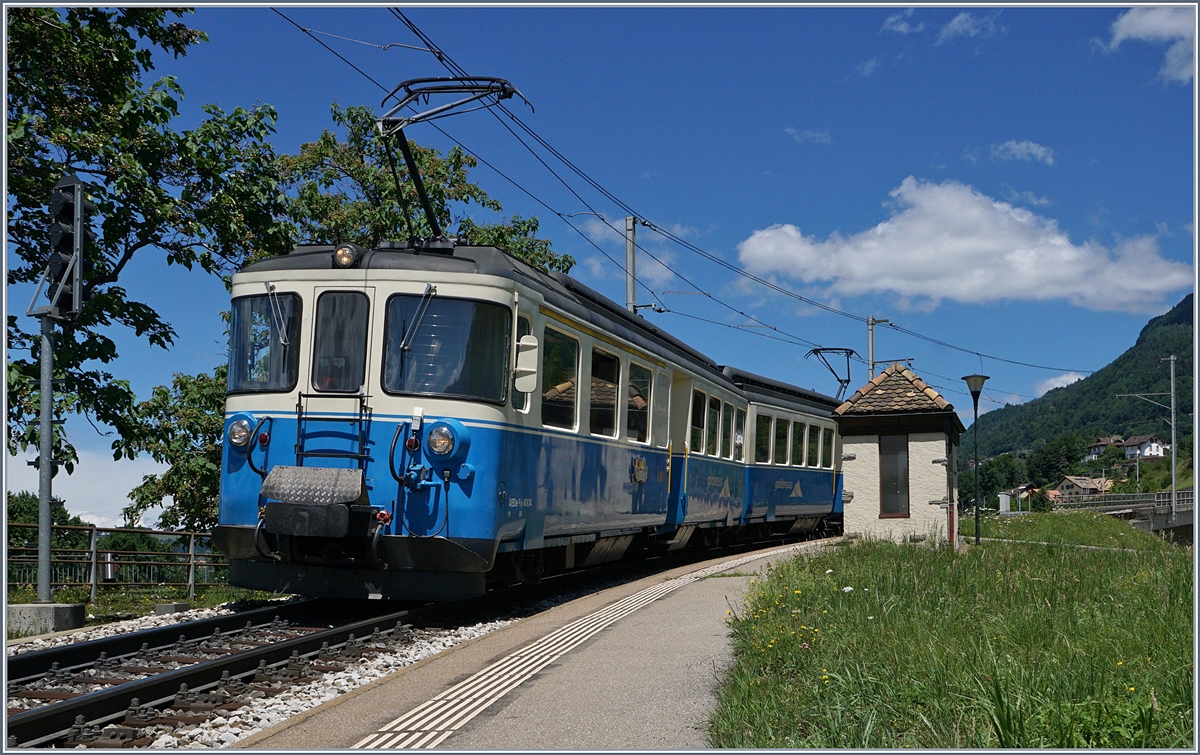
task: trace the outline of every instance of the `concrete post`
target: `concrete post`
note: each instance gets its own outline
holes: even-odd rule
[[[91,593],[90,594],[90,602],[94,604],[97,598],[98,582],[98,556],[97,547],[98,533],[95,525],[93,523],[90,534],[90,561],[91,565],[90,578]]]
[[[53,370],[52,319],[43,314],[40,318],[41,336],[40,369],[39,482],[37,603],[50,603],[52,599],[51,546],[52,525],[51,508],[53,461],[52,454]]]
[[[189,561],[188,584],[188,597],[189,601],[193,601],[195,597],[195,533],[189,535]]]

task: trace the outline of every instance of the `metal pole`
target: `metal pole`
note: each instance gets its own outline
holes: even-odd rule
[[[189,565],[188,588],[188,597],[189,601],[193,601],[195,597],[195,533],[189,535]]]
[[[636,218],[628,215],[625,219],[626,241],[626,307],[628,311],[636,314],[636,249],[635,240]]]
[[[1171,521],[1175,523],[1177,512],[1177,464],[1176,431],[1176,403],[1175,372],[1176,356],[1171,354],[1170,359],[1171,399],[1171,427],[1172,465],[1171,476],[1172,484],[1171,507]]]
[[[37,603],[48,603],[52,602],[51,585],[51,539],[52,529],[51,506],[53,463],[52,457],[53,363],[53,349],[52,342],[53,324],[49,315],[41,315],[40,386],[39,469],[38,556]]]
[[[97,598],[98,578],[98,558],[97,547],[98,533],[95,525],[93,524],[90,532],[91,566],[91,576],[90,574],[91,589],[90,602],[94,604]]]
[[[975,517],[975,544],[980,546],[981,538],[980,509],[980,485],[979,464],[978,441],[978,395],[973,393],[974,415],[974,455],[975,489],[974,513]]]
[[[869,315],[867,319],[868,333],[868,381],[874,378],[874,330],[875,318]]]

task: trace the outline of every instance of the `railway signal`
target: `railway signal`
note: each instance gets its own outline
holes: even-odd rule
[[[57,182],[51,195],[50,208],[53,219],[49,228],[50,250],[47,271],[47,296],[51,302],[51,308],[60,307],[58,317],[72,318],[77,315],[86,297],[83,290],[86,267],[86,246],[97,238],[90,228],[90,218],[98,208],[84,196],[84,184],[74,173],[65,176]]]

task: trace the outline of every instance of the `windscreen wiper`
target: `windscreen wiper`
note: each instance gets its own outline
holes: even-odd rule
[[[411,349],[412,342],[420,326],[427,311],[430,302],[437,292],[437,288],[433,284],[427,283],[426,288],[412,320],[400,346],[401,351],[405,352]]]

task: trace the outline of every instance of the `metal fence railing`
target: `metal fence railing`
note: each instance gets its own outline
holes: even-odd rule
[[[91,600],[95,601],[98,590],[117,586],[186,586],[189,600],[194,599],[196,587],[225,584],[228,577],[228,561],[213,549],[209,533],[66,525],[53,525],[52,530],[51,571],[51,589],[70,587],[90,587]],[[37,524],[7,523],[8,557],[6,568],[7,587],[35,587],[37,582]]]
[[[1171,491],[1166,491],[1144,493],[1077,495],[1062,495],[1054,504],[1054,509],[1111,507],[1111,506],[1136,507],[1171,506]],[[1177,507],[1191,507],[1193,503],[1193,489],[1177,490]]]

